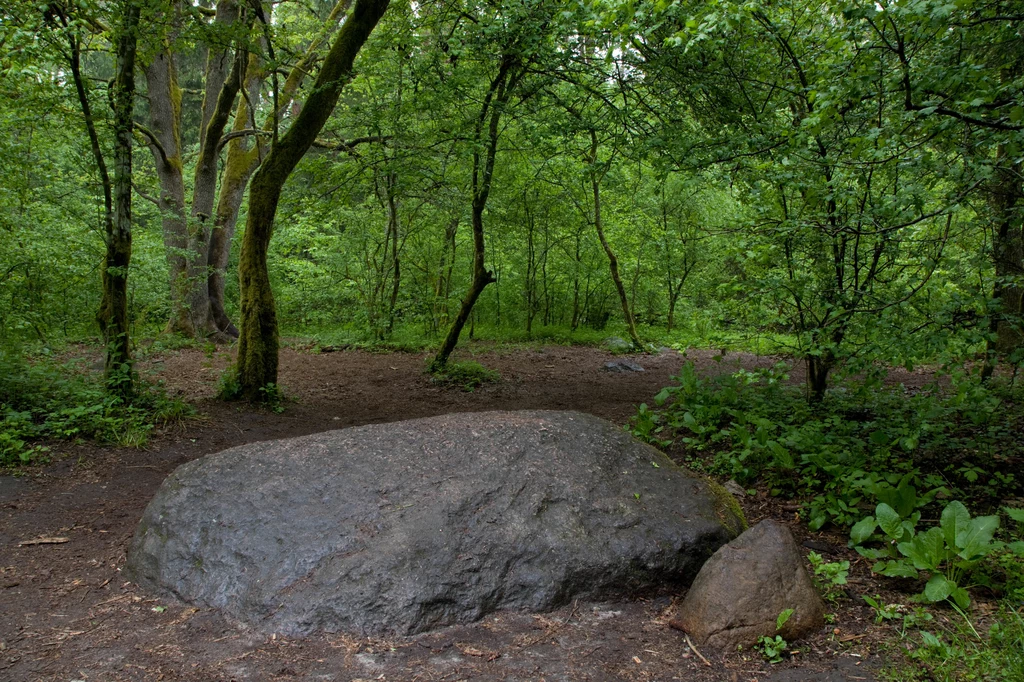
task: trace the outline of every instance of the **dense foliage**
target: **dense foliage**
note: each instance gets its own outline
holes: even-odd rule
[[[881,361],[903,364],[992,348],[1019,358],[1020,217],[1021,43],[1012,11],[999,2],[864,4],[604,3],[526,3],[503,5],[390,6],[327,126],[290,181],[280,205],[267,262],[284,332],[386,342],[397,334],[441,341],[473,276],[474,232],[471,219],[484,179],[484,265],[491,277],[472,309],[471,325],[531,335],[547,327],[626,330],[632,318],[647,337],[699,340],[764,336],[811,366],[810,390],[820,399],[833,371]],[[80,107],[67,76],[70,39],[79,41],[101,147],[112,145],[103,87],[113,68],[104,26],[113,4],[67,4],[62,21],[13,2],[3,22],[2,176],[4,239],[0,259],[5,344],[60,342],[92,334],[103,205]],[[267,27],[254,17],[223,26],[212,17],[226,8],[187,12],[174,2],[146,7],[137,111],[135,251],[129,279],[131,319],[136,335],[183,328],[181,282],[193,246],[169,222],[165,180],[153,139],[160,137],[153,65],[161,56],[175,60],[184,204],[197,190],[204,94],[209,99],[210,54],[251,54],[253,63],[275,59],[280,71],[317,60],[343,13],[330,3],[281,4]],[[286,129],[302,106],[302,93],[251,65],[231,141],[220,143],[222,172],[234,145],[265,150],[268,126]],[[477,163],[489,142],[478,127],[489,91],[511,69],[496,119],[492,178]],[[226,312],[238,322],[236,279],[224,277]],[[275,90],[290,105],[264,123]]]

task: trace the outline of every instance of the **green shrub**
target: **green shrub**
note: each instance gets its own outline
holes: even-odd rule
[[[440,367],[428,367],[428,371],[431,375],[434,382],[445,385],[457,386],[467,391],[471,391],[483,384],[500,381],[500,374],[474,361],[465,361],[455,362],[451,361]]]
[[[989,555],[1005,546],[993,538],[999,526],[999,516],[973,517],[962,503],[955,501],[945,505],[939,525],[920,532],[916,527],[920,519],[920,512],[915,512],[907,519],[886,503],[879,503],[875,513],[854,525],[851,530],[851,543],[862,556],[874,560],[873,572],[886,576],[917,579],[923,570],[929,578],[921,596],[923,601],[935,603],[948,600],[964,611],[970,606],[970,600],[967,590],[972,573],[979,563]],[[875,547],[863,546],[873,542],[879,546]]]
[[[180,420],[193,414],[193,409],[181,400],[168,397],[162,386],[138,383],[134,398],[129,402],[107,393],[100,374],[84,369],[81,362],[59,364],[47,358],[30,361],[19,354],[0,349],[0,467],[39,462],[45,459],[48,448],[37,441],[83,438],[129,447],[142,447],[154,425]]]
[[[1014,425],[1022,421],[1020,405],[997,389],[958,379],[945,394],[936,390],[909,393],[900,387],[890,388],[871,378],[832,389],[820,404],[808,403],[801,388],[788,382],[788,366],[784,363],[753,371],[743,370],[710,378],[699,377],[692,363],[685,364],[671,385],[656,394],[653,407],[643,404],[631,422],[635,436],[659,446],[680,450],[712,472],[746,485],[760,479],[775,495],[808,497],[807,514],[812,530],[831,522],[846,527],[858,521],[879,502],[909,508],[903,516],[934,503],[936,496],[953,494],[992,506],[1020,484],[1001,463],[1024,451]]]

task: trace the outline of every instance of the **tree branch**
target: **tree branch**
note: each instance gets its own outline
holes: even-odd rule
[[[165,149],[160,142],[154,133],[145,126],[137,122],[134,122],[134,128],[148,139],[148,144],[153,147],[158,151],[161,158],[164,163],[168,163],[168,156]]]

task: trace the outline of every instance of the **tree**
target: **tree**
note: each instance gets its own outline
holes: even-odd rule
[[[434,368],[443,368],[453,351],[478,299],[487,285],[496,281],[494,275],[485,265],[485,245],[484,216],[492,189],[503,118],[508,116],[513,106],[529,98],[537,87],[523,89],[526,77],[543,58],[545,49],[549,46],[551,25],[550,8],[535,0],[528,1],[494,9],[487,7],[475,8],[477,15],[465,13],[467,18],[458,20],[455,28],[465,27],[469,33],[460,37],[462,41],[476,48],[476,55],[453,54],[455,66],[464,55],[480,59],[487,50],[496,56],[494,63],[483,66],[487,81],[469,138],[472,156],[470,193],[471,199],[470,221],[473,239],[472,279],[454,319],[432,362]]]
[[[277,383],[278,351],[278,332],[274,300],[267,268],[267,254],[278,204],[284,184],[303,156],[311,147],[334,109],[345,83],[351,78],[353,63],[361,48],[388,7],[389,0],[358,0],[324,59],[311,92],[288,131],[273,142],[268,155],[253,177],[249,197],[249,207],[239,266],[241,297],[241,324],[236,371],[240,396],[249,399],[261,399],[263,390]]]
[[[133,120],[135,97],[135,66],[141,9],[136,0],[121,0],[112,7],[113,29],[109,38],[114,54],[114,77],[111,83],[109,100],[112,111],[113,145],[113,178],[108,169],[81,64],[82,29],[88,25],[95,29],[104,29],[102,22],[77,12],[78,8],[55,5],[46,8],[46,19],[59,26],[67,42],[67,50],[64,54],[70,69],[104,198],[104,229],[105,255],[101,266],[102,298],[96,317],[106,345],[104,371],[108,391],[128,400],[134,391],[128,308],[128,279],[132,250],[132,176]]]
[[[990,284],[993,304],[988,311],[989,331],[986,376],[990,375],[998,356],[1024,348],[1024,221],[1020,147],[1024,141],[1024,39],[1018,27],[1023,16],[1017,3],[993,0],[949,6],[933,1],[874,8],[853,6],[846,9],[847,15],[869,27],[874,49],[886,52],[898,66],[894,74],[892,87],[902,95],[902,107],[966,146],[977,175],[988,179],[976,187],[985,197],[990,228],[983,223],[979,228],[990,232],[993,276]]]

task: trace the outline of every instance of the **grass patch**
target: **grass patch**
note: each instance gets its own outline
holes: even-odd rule
[[[458,387],[466,391],[472,391],[484,384],[498,382],[501,378],[499,373],[486,367],[475,361],[451,361],[440,367],[428,367],[428,372],[435,383],[448,386]]]
[[[1000,604],[995,614],[980,631],[973,624],[959,617],[937,627],[902,633],[896,659],[882,674],[883,679],[893,682],[960,682],[965,680],[994,681],[1024,680],[1024,617],[1019,606],[1007,601]]]

